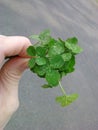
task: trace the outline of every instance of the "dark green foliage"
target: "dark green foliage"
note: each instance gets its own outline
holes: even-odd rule
[[[74,69],[75,63],[75,58],[76,54],[80,53],[82,50],[82,49],[78,44],[78,39],[75,37],[69,38],[66,40],[65,41],[60,38],[56,39],[52,38],[49,30],[45,30],[38,35],[32,35],[31,38],[33,38],[37,40],[37,43],[32,46],[28,47],[27,51],[28,55],[32,57],[29,61],[28,64],[30,68],[30,70],[34,73],[36,73],[39,77],[47,79],[46,80],[47,83],[49,83],[42,86],[44,88],[50,88],[55,87],[59,85],[61,89],[62,93],[63,91],[63,96],[56,97],[56,101],[61,104],[62,107],[66,106],[70,104],[75,100],[77,99],[78,95],[76,94],[67,95],[60,82],[62,78],[63,77],[67,75],[67,74],[72,72],[76,69]]]
[[[68,53],[64,53],[61,55],[64,61],[69,61],[71,59],[72,55],[69,51]]]
[[[31,58],[28,63],[29,67],[32,68],[34,67],[35,63],[35,58]]]
[[[48,72],[47,70],[46,77],[45,75],[46,80],[50,86],[57,86],[59,83],[60,79],[60,75],[58,71],[56,70],[49,70]]]
[[[35,56],[36,54],[35,48],[32,46],[31,46],[27,48],[27,54],[30,56]]]
[[[46,63],[46,58],[44,57],[37,57],[35,61],[36,61],[36,64],[40,66],[41,65],[45,65]]]
[[[46,48],[44,47],[38,46],[36,49],[36,54],[39,56],[45,56],[46,54]]]
[[[65,41],[65,47],[66,47],[74,53],[77,54],[81,52],[82,52],[82,48],[79,46],[77,44],[78,41],[77,38],[73,37],[74,38],[70,38]]]
[[[50,43],[49,48],[48,55],[51,57],[54,55],[62,54],[65,50],[64,44],[60,43],[60,42],[55,40],[55,44],[54,42],[52,43]]]
[[[64,61],[61,55],[56,55],[52,57],[51,57],[49,61],[51,69],[52,68],[57,69],[61,68],[64,64]]]

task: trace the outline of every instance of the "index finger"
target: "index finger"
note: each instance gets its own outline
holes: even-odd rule
[[[10,36],[6,38],[4,44],[3,43],[4,51],[4,56],[11,56],[18,55],[22,57],[28,57],[27,52],[26,54],[26,50],[31,44],[30,40],[28,38],[21,36]]]
[[[23,36],[0,36],[0,54],[1,52],[0,57],[0,61],[1,61],[6,57],[13,56],[17,55],[24,58],[28,58],[28,56],[26,52],[26,49],[31,45],[32,45],[29,39]]]

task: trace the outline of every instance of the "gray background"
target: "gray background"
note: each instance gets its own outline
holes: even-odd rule
[[[57,88],[49,89],[45,90],[40,87],[45,81],[39,78],[35,75],[30,72],[29,70],[25,71],[20,82],[19,91],[20,106],[18,110],[14,115],[6,127],[5,130],[48,130],[98,130],[98,82],[97,84],[98,78],[98,1],[92,0],[0,0],[0,33],[6,35],[23,35],[28,37],[29,35],[38,33],[44,29],[49,28],[52,32],[53,37],[61,37],[65,39],[69,37],[74,36],[78,37],[80,46],[84,49],[83,53],[77,56],[76,71],[63,79],[62,83],[68,94],[76,92],[80,95],[79,96],[78,100],[69,106],[65,108],[61,108],[58,104],[55,103],[55,98],[60,92],[58,86]]]

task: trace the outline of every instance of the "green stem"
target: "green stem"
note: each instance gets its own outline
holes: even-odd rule
[[[65,97],[66,95],[66,93],[63,87],[62,86],[60,81],[59,80],[59,85],[63,94],[64,94]]]

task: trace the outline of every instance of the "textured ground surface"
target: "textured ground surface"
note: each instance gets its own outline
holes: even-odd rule
[[[59,107],[54,100],[55,96],[59,94],[59,88],[52,89],[48,90],[44,90],[39,86],[44,83],[44,80],[38,78],[29,71],[25,71],[22,78],[20,82],[19,92],[20,102],[20,107],[13,117],[10,121],[5,130],[65,130],[98,130],[98,81],[98,22],[98,2],[94,0],[35,0],[0,0],[0,33],[6,35],[21,35],[28,36],[34,33],[38,33],[46,28],[50,28],[52,32],[53,36],[58,37],[67,38],[73,36],[77,36],[79,40],[79,44],[83,47],[84,51],[83,53],[77,56],[77,60],[76,71],[70,75],[65,78],[62,83],[68,93],[78,92],[80,96],[77,101],[68,107],[64,108]]]

